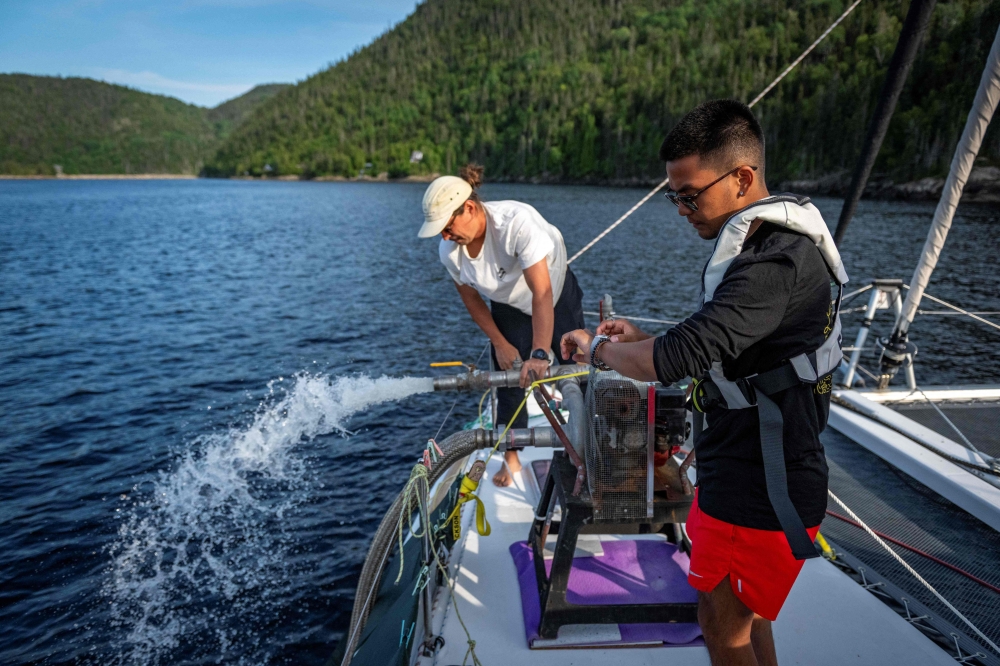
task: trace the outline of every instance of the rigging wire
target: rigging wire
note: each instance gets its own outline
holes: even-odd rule
[[[610,225],[570,258],[566,262],[570,264],[586,252],[634,213],[637,209],[643,205],[669,182],[666,178],[661,182],[623,215]]]
[[[942,419],[956,432],[966,445],[970,449],[985,456],[982,452],[977,449],[958,427],[954,424],[950,418],[946,416],[942,410],[929,398],[919,386],[914,387],[921,395],[933,408]]]
[[[986,324],[1000,331],[1000,324],[991,321],[983,318],[972,312],[967,311],[955,305],[948,303],[925,292],[924,292],[923,296],[955,311],[961,314],[966,315],[976,320]]]
[[[625,315],[616,314],[616,318],[625,319],[629,321],[638,321],[669,325],[676,325],[680,323],[679,321],[654,319],[650,318],[636,317]],[[586,315],[601,317],[599,312],[584,311],[583,314]]]
[[[916,314],[923,315],[946,315],[951,316],[967,314],[972,315],[1000,315],[1000,311],[971,311],[967,313],[963,312],[958,312],[938,310],[926,310],[918,309]]]
[[[858,6],[862,0],[855,0],[815,41],[760,93],[747,106],[752,108],[807,56]],[[567,264],[571,264],[595,245],[630,216],[643,205],[668,183],[668,179],[666,178],[653,189],[623,215],[605,229],[570,258],[567,260]]]
[[[436,440],[453,411],[460,397],[459,395],[453,402],[438,429],[433,439]],[[483,350],[477,358],[474,365],[478,365],[489,348],[491,342],[487,342]],[[482,400],[479,404],[481,409]]]
[[[849,300],[873,288],[873,284],[869,284],[865,286],[849,293],[845,295],[842,299],[842,303],[845,303]]]
[[[828,490],[829,496],[863,529],[899,563],[961,620],[967,625],[995,651],[1000,655],[1000,648],[975,625],[942,595],[914,569],[844,503],[833,492]]]
[[[904,548],[964,576],[986,588],[1000,594],[1000,588],[992,584],[957,566],[904,542],[877,530],[871,530],[876,534],[887,541]],[[859,528],[863,528],[860,524],[846,517],[827,509],[826,514],[841,521]]]
[[[855,2],[851,5],[795,60],[768,86],[756,97],[747,105],[752,108],[759,101],[802,61],[807,56],[860,4],[861,0],[855,0]]]

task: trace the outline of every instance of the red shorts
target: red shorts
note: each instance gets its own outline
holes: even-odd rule
[[[688,579],[692,587],[706,593],[711,592],[728,575],[733,591],[742,602],[756,614],[772,621],[776,619],[804,563],[794,558],[784,532],[741,527],[711,517],[698,509],[697,490],[686,527],[692,546]],[[819,526],[807,530],[811,538],[815,539]]]

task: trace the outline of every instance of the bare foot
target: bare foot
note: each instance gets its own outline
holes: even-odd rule
[[[518,455],[516,451],[507,451],[505,454],[505,461],[500,470],[493,478],[493,483],[499,487],[505,487],[511,485],[512,481],[512,474],[521,471],[522,467]]]
[[[494,476],[492,480],[495,485],[499,487],[505,487],[512,484],[512,479],[506,463],[503,463],[499,471]]]

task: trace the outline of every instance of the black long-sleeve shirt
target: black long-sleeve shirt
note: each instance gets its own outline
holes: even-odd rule
[[[766,222],[744,244],[742,252],[732,262],[710,300],[700,310],[655,340],[654,361],[659,382],[668,385],[689,376],[703,377],[714,361],[720,361],[726,378],[733,380],[769,370],[800,353],[813,351],[823,343],[831,327],[830,275],[819,251],[809,238]],[[739,526],[779,531],[781,527],[767,496],[756,408],[729,410],[718,408],[706,413],[707,426],[696,443],[699,507],[713,517]],[[801,384],[771,396],[783,413],[784,423],[784,447],[789,496],[807,528],[821,523],[826,507],[828,470],[819,434],[826,426],[830,405],[829,382],[821,381],[817,386]]]

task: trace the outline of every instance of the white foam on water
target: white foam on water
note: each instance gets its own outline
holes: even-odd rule
[[[324,375],[299,374],[283,395],[273,392],[259,405],[250,425],[194,439],[178,457],[172,469],[159,474],[150,493],[120,510],[123,515],[116,540],[108,550],[112,560],[102,594],[109,601],[112,622],[120,632],[115,661],[122,664],[158,664],[179,647],[183,653],[194,647],[199,657],[214,655],[219,662],[267,662],[266,646],[251,645],[276,609],[276,596],[291,583],[286,559],[293,541],[285,528],[286,514],[310,496],[306,463],[295,445],[317,436],[337,432],[345,433],[350,416],[374,405],[433,390],[432,379],[355,376],[332,379]],[[241,659],[227,655],[228,647],[238,642]]]

